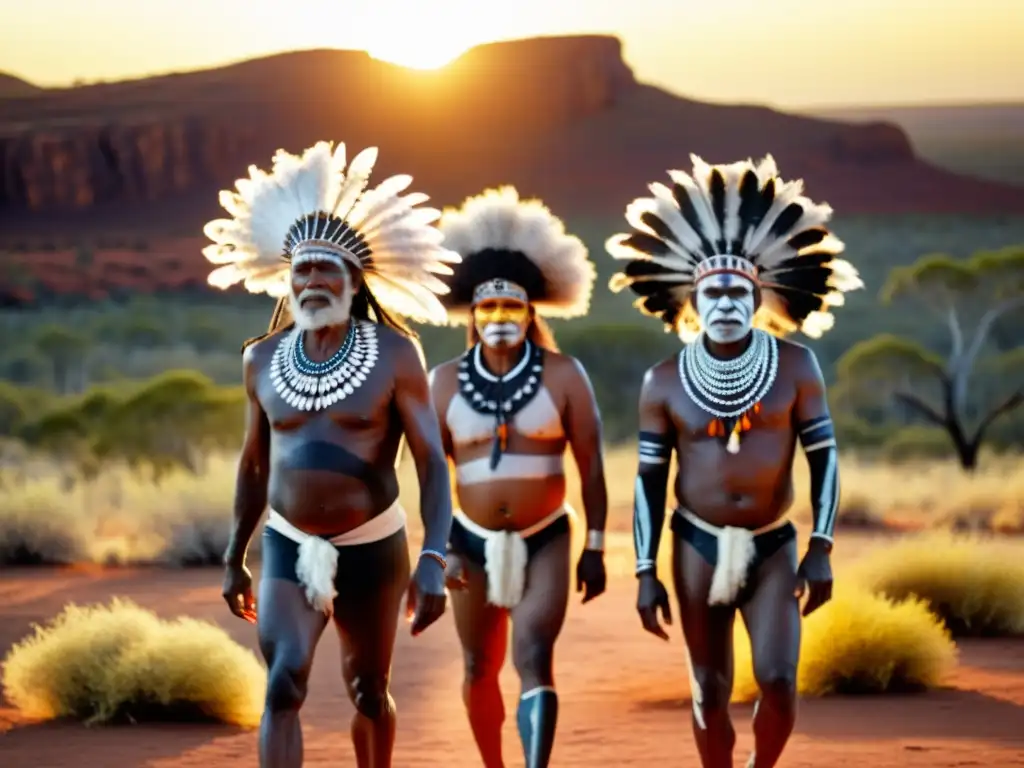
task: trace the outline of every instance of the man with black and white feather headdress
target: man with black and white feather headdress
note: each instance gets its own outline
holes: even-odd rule
[[[260,766],[283,768],[302,765],[303,746],[298,714],[305,697],[315,646],[332,619],[343,647],[345,683],[356,710],[351,730],[358,766],[391,766],[396,714],[389,692],[390,669],[401,599],[405,594],[415,636],[445,612],[445,550],[452,516],[447,464],[419,347],[400,317],[442,324],[447,314],[436,296],[448,290],[434,275],[449,272],[459,256],[441,247],[441,234],[433,225],[441,211],[417,206],[428,198],[420,193],[403,194],[413,179],[395,175],[367,189],[378,150],[364,149],[346,166],[345,146],[319,142],[298,157],[279,150],[269,173],[252,167],[235,191],[221,192],[221,204],[234,218],[211,221],[204,230],[213,243],[203,254],[218,266],[208,280],[221,289],[236,284],[280,298],[267,335],[246,345],[242,372],[248,399],[247,427],[238,470],[233,531],[225,557],[224,596],[233,614],[256,624],[268,669],[266,705],[260,732]],[[412,577],[395,468],[404,437],[419,473],[424,540]],[[245,558],[247,546],[269,501],[269,516],[262,535],[262,568],[257,611]]]
[[[517,722],[528,768],[549,765],[558,713],[558,700],[553,681],[553,649],[565,619],[570,586],[570,511],[565,502],[564,452],[570,446],[579,470],[589,535],[576,569],[576,587],[586,602],[605,591],[603,545],[607,500],[602,458],[601,423],[590,381],[576,359],[559,353],[544,317],[574,318],[587,313],[596,273],[584,243],[565,232],[563,223],[538,201],[521,201],[515,189],[506,186],[468,199],[460,209],[446,211],[440,223],[445,245],[463,258],[446,280],[452,290],[442,297],[451,322],[468,326],[468,351],[431,372],[431,385],[446,451],[454,464],[458,501],[449,546],[449,584],[467,586],[451,598],[465,661],[464,699],[473,733],[485,766],[502,766],[501,735],[504,711],[498,677],[505,658],[511,620],[513,662],[522,682]]]
[[[638,610],[645,630],[667,640],[656,611],[670,623],[668,595],[657,575],[658,548],[664,521],[671,455],[675,450],[679,469],[674,488],[672,573],[689,657],[695,737],[704,767],[731,767],[735,735],[727,712],[732,686],[732,630],[737,608],[750,634],[754,672],[762,694],[754,715],[755,750],[747,766],[767,768],[776,764],[794,726],[800,630],[800,597],[806,592],[805,617],[831,598],[830,555],[839,496],[838,455],[822,374],[814,354],[806,347],[780,338],[797,330],[814,339],[832,327],[831,307],[843,304],[844,292],[863,287],[856,270],[838,256],[844,246],[827,228],[832,208],[804,197],[802,181],[783,181],[770,155],[755,165],[751,160],[713,167],[694,156],[692,174],[670,170],[671,185],[651,184],[653,196],[634,200],[625,213],[633,231],[610,238],[606,249],[626,266],[611,282],[612,290],[632,289],[642,312],[659,318],[686,343],[681,352],[647,370],[640,395],[639,467],[635,487],[634,534],[639,584]],[[806,553],[798,564],[796,530],[785,516],[793,497],[791,470],[797,442],[810,464],[813,528]]]

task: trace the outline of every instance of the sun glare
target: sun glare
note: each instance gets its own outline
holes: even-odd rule
[[[373,58],[413,69],[426,70],[438,69],[448,64],[472,47],[487,38],[478,13],[474,13],[473,4],[461,0],[457,2],[445,2],[431,3],[429,9],[409,3],[407,8],[391,8],[386,15],[401,14],[401,19],[382,19],[380,24],[362,30],[363,35],[373,29],[372,35],[364,41],[365,50]]]
[[[430,70],[441,68],[455,59],[472,46],[459,41],[420,36],[411,35],[391,37],[367,48],[367,53],[373,58],[413,69]]]

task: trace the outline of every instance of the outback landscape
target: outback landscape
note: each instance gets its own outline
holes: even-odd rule
[[[677,621],[667,645],[643,632],[636,617],[630,532],[636,396],[645,367],[677,350],[678,342],[604,288],[614,266],[601,244],[623,226],[623,207],[669,168],[687,168],[691,151],[714,163],[772,152],[785,177],[803,176],[810,195],[835,206],[835,229],[867,284],[836,311],[836,328],[812,345],[825,373],[843,454],[835,600],[806,621],[800,675],[801,711],[783,766],[1024,766],[1024,311],[1024,106],[785,111],[696,101],[636,81],[615,38],[583,35],[478,46],[439,71],[412,71],[348,50],[280,54],[212,70],[62,89],[41,89],[15,77],[0,77],[0,636],[0,753],[6,766],[172,767],[254,765],[264,679],[253,627],[230,616],[221,598],[218,562],[226,541],[242,422],[239,345],[264,330],[273,305],[266,298],[207,289],[201,224],[219,214],[216,193],[281,146],[295,151],[320,138],[381,147],[379,176],[408,171],[439,206],[502,182],[543,198],[589,246],[600,276],[588,319],[554,325],[561,348],[579,358],[592,376],[605,423],[610,498],[608,593],[584,608],[575,593],[555,663],[562,708],[553,764],[698,765],[691,738],[685,654]],[[460,697],[462,663],[450,615],[418,639],[400,632],[393,675],[399,720],[396,766],[478,764]],[[321,646],[304,715],[307,765],[353,764],[337,639],[328,631]],[[737,765],[749,753],[753,693],[747,644],[739,622],[734,716],[739,734]],[[464,338],[456,329],[421,328],[430,365],[460,353]],[[418,498],[415,472],[405,456],[400,478],[415,547]],[[795,520],[806,537],[809,521],[807,466],[797,458]],[[513,717],[506,722],[506,762],[520,766]],[[508,712],[519,693],[510,663],[502,675]],[[330,79],[337,87],[311,99],[302,84]],[[99,607],[70,613],[50,627],[68,604]],[[50,628],[25,644],[37,623]]]

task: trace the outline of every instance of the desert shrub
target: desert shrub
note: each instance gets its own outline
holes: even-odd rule
[[[1002,636],[1024,634],[1024,546],[991,538],[955,536],[947,533],[931,533],[926,535],[907,538],[890,546],[873,551],[855,569],[856,580],[875,593],[897,599],[913,596],[924,600],[956,636]]]
[[[129,601],[114,598],[109,605],[68,606],[46,626],[34,626],[34,632],[13,647],[3,662],[2,677],[5,698],[29,717],[40,718],[70,717],[94,723],[155,720],[212,720],[247,726],[258,724],[266,680],[265,671],[253,653],[233,641],[224,630],[212,624],[187,617],[165,620]]]
[[[882,447],[882,458],[893,464],[897,464],[924,459],[946,459],[956,454],[947,432],[938,428],[921,426],[909,426],[896,432],[886,439]]]
[[[55,486],[35,483],[14,492],[4,491],[0,519],[0,566],[68,564],[90,560],[90,533],[87,523],[67,501]]]
[[[804,620],[797,684],[800,695],[814,697],[835,694],[872,694],[917,691],[939,686],[956,663],[956,647],[940,619],[930,612],[926,603],[912,598],[897,603],[859,588],[838,589],[830,602]],[[734,701],[749,702],[758,696],[753,674],[749,640],[743,627],[737,622],[735,638],[736,656]]]

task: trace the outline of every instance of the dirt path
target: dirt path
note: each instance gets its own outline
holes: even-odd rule
[[[1024,766],[1024,642],[998,641],[966,644],[951,689],[919,696],[808,700],[802,701],[797,730],[781,763],[782,767],[867,766],[871,768],[981,766],[1004,768]],[[607,595],[582,609],[575,596],[556,661],[562,711],[553,766],[637,765],[698,766],[689,730],[686,677],[680,636],[665,645],[641,632],[633,616],[634,581],[627,576],[614,578]],[[75,724],[26,724],[10,709],[0,710],[0,764],[12,768],[250,768],[256,765],[255,734],[220,727],[150,726],[87,729]],[[237,640],[255,649],[255,629],[230,617],[220,602],[217,571],[72,571],[0,571],[0,654],[29,630],[30,623],[49,619],[67,602],[105,602],[113,595],[127,596],[167,617],[184,613],[221,622]],[[460,700],[461,667],[452,620],[450,616],[415,641],[403,630],[397,647],[393,691],[400,712],[395,766],[479,766]],[[351,709],[340,684],[338,639],[328,631],[321,644],[303,717],[307,766],[354,765],[347,732]],[[505,734],[507,765],[521,767],[513,714],[518,690],[510,664],[503,673],[508,718]],[[733,708],[739,736],[736,765],[742,765],[750,748],[750,706]]]

